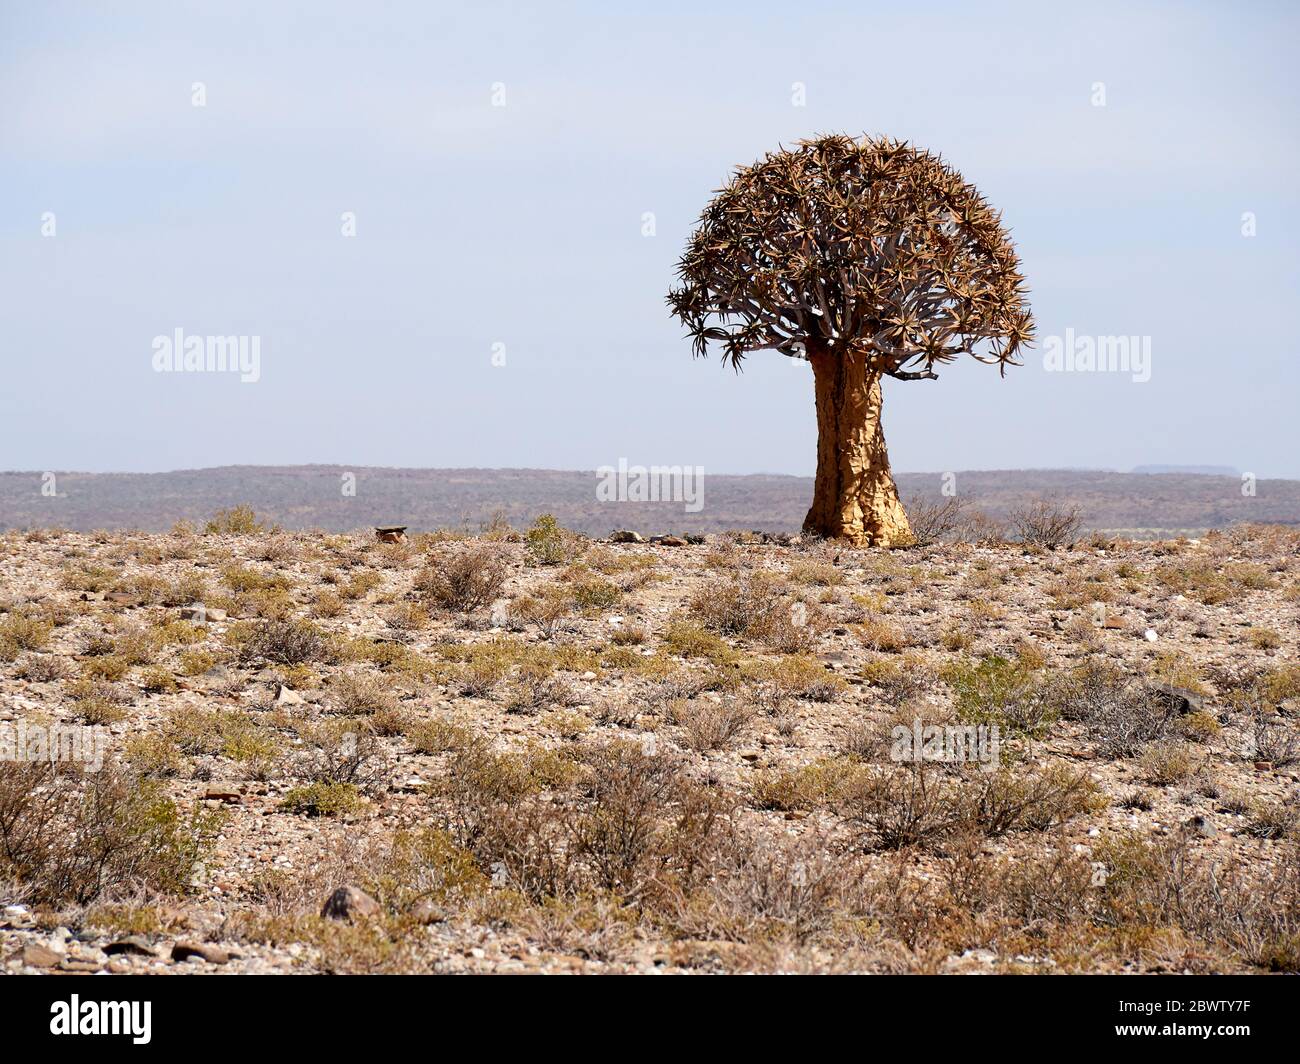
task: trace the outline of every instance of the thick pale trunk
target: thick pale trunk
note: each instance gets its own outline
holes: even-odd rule
[[[890,468],[881,425],[882,390],[879,375],[868,371],[862,356],[817,351],[809,354],[814,374],[819,437],[817,468],[813,503],[804,522],[804,531],[831,538],[846,539],[859,546],[898,547],[914,541]]]

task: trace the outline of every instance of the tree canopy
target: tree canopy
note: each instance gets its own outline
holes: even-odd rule
[[[1005,370],[1032,339],[1034,326],[1018,258],[1000,216],[963,177],[931,153],[896,140],[827,135],[769,154],[749,167],[741,167],[707,206],[678,266],[679,285],[668,294],[669,306],[693,336],[693,354],[704,357],[713,343],[737,370],[748,353],[770,348],[797,358],[815,352],[862,352],[871,371],[905,380],[935,378],[935,368],[965,354]]]

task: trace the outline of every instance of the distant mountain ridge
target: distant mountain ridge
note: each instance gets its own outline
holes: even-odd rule
[[[600,502],[597,472],[515,469],[413,469],[313,465],[307,466],[237,466],[158,473],[64,473],[0,472],[0,529],[44,527],[162,530],[183,519],[199,523],[219,509],[247,502],[264,518],[286,527],[343,531],[383,524],[406,524],[417,530],[441,527],[477,528],[499,514],[516,526],[529,524],[539,513],[551,512],[565,525],[596,536],[624,527],[644,532],[743,529],[798,531],[812,496],[812,478],[770,474],[738,475],[705,474],[702,509],[688,514],[681,502]],[[958,495],[997,520],[1028,499],[1047,497],[1080,505],[1087,527],[1134,536],[1189,534],[1242,522],[1300,524],[1300,480],[1258,480],[1253,496],[1243,495],[1241,477],[1175,472],[1158,475],[1081,470],[1001,470],[897,475],[902,496],[939,499],[948,476]],[[345,494],[350,478],[356,494]]]
[[[1133,468],[1132,473],[1149,475],[1156,474],[1183,474],[1236,477],[1241,475],[1239,471],[1233,467],[1208,465],[1157,465],[1141,465]]]

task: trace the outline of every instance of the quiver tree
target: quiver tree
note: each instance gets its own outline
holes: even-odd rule
[[[812,363],[819,437],[814,497],[804,531],[878,547],[906,545],[913,538],[890,469],[881,427],[882,377],[904,380],[937,379],[935,368],[965,354],[1004,370],[1032,338],[1033,324],[1015,250],[999,216],[975,189],[937,157],[900,141],[834,135],[802,142],[741,169],[707,206],[679,264],[679,286],[669,293],[668,304],[692,334],[695,356],[705,356],[713,343],[737,371],[748,354],[768,348]]]

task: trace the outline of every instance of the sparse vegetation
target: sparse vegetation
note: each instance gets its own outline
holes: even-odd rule
[[[1190,546],[1093,541],[1070,550],[960,544],[891,555],[759,543],[744,533],[698,547],[580,543],[542,555],[509,530],[484,539],[451,532],[401,543],[223,531],[219,548],[191,535],[194,558],[177,557],[170,536],[6,538],[7,560],[42,597],[0,590],[0,683],[18,720],[114,728],[104,779],[69,771],[51,792],[0,785],[0,888],[53,921],[60,906],[82,905],[112,927],[161,927],[140,900],[185,909],[217,882],[241,892],[229,934],[273,952],[298,942],[328,970],[411,970],[424,963],[422,927],[504,929],[544,955],[568,951],[585,967],[631,965],[635,941],[669,944],[669,967],[690,968],[705,942],[732,944],[705,966],[766,971],[774,948],[803,966],[851,952],[853,966],[962,970],[971,948],[1031,951],[1066,970],[1150,969],[1150,921],[1174,930],[1209,970],[1293,970],[1300,960],[1285,907],[1300,891],[1287,877],[1298,822],[1288,775],[1300,761],[1296,622],[1275,531]],[[112,851],[102,876],[58,844],[6,826],[4,808],[22,808],[25,825],[54,794],[71,833],[101,831]],[[897,728],[970,736],[996,724],[1001,746],[991,762],[898,754]],[[374,922],[321,931],[321,900],[341,882],[355,882],[380,901]],[[1250,626],[1211,624],[1222,605],[1250,610]],[[205,619],[191,619],[189,595],[204,593]],[[209,849],[217,815],[232,824]]]

